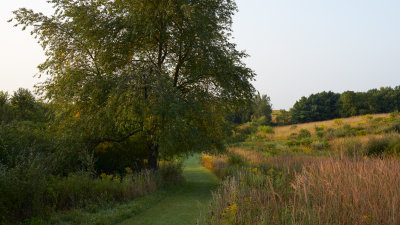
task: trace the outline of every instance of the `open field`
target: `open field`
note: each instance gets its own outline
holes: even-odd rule
[[[275,133],[273,138],[283,138],[288,136],[292,133],[294,133],[298,132],[302,129],[306,129],[308,130],[313,134],[315,134],[315,127],[336,128],[342,125],[346,125],[346,124],[354,126],[356,125],[360,125],[364,124],[369,120],[377,118],[385,118],[389,117],[389,114],[373,114],[375,115],[365,116],[359,116],[340,119],[323,121],[315,122],[300,124],[283,126],[279,126],[274,129]]]
[[[203,217],[202,224],[346,224],[400,224],[400,183],[398,177],[400,170],[400,162],[398,158],[400,151],[400,139],[398,126],[400,119],[397,113],[372,115],[289,126],[277,127],[273,129],[257,128],[247,136],[246,141],[235,144],[224,155],[202,155],[202,164],[223,179],[223,183],[213,195],[213,199],[208,215]]]

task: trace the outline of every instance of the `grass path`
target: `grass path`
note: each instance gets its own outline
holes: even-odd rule
[[[169,191],[168,196],[161,201],[144,211],[127,220],[123,221],[120,225],[182,225],[190,224],[191,225],[195,224],[201,213],[204,213],[207,206],[211,198],[211,191],[218,184],[218,180],[215,175],[214,175],[200,164],[199,157],[198,155],[191,157],[185,161],[183,174],[187,182],[181,187],[177,189]]]

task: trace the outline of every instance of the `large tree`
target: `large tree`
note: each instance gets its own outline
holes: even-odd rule
[[[230,41],[232,16],[237,9],[236,2],[229,0],[49,0],[56,12],[49,16],[23,8],[14,12],[16,25],[32,28],[32,33],[39,41],[46,53],[48,59],[38,67],[43,74],[48,74],[49,78],[38,88],[56,109],[55,122],[58,127],[77,136],[92,148],[102,143],[124,142],[135,136],[145,141],[147,147],[148,163],[152,168],[157,168],[157,160],[160,154],[164,157],[199,150],[221,147],[223,134],[223,114],[224,104],[236,104],[242,100],[251,98],[254,91],[250,81],[255,76],[254,72],[245,66],[242,61],[246,54],[237,50],[235,45]]]

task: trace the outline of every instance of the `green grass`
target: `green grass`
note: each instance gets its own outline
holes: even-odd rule
[[[204,213],[211,198],[211,190],[215,188],[218,183],[218,179],[200,164],[199,157],[198,155],[191,157],[185,162],[184,169],[184,176],[187,182],[182,187],[169,191],[168,196],[153,206],[129,219],[119,224],[124,225],[168,225],[172,224],[177,225],[195,224],[201,213]]]
[[[117,205],[88,207],[84,209],[62,212],[52,216],[50,220],[50,224],[60,224],[64,225],[71,224],[100,225],[112,225],[116,224],[127,225],[153,225],[172,224],[177,225],[196,224],[197,220],[205,211],[211,199],[211,192],[217,185],[219,181],[217,177],[210,172],[200,164],[199,155],[195,155],[187,159],[184,164],[183,174],[186,181],[183,185],[171,187],[167,189],[139,198],[131,202]],[[49,224],[45,222],[32,220],[26,224],[35,225]]]

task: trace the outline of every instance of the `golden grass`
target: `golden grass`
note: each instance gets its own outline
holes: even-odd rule
[[[229,150],[229,154],[238,154],[249,162],[249,169],[241,170],[224,180],[223,185],[214,193],[207,224],[356,224],[380,224],[395,225],[400,224],[400,180],[398,176],[400,172],[400,160],[392,158],[379,159],[361,158],[357,160],[345,157],[317,157],[293,155],[283,155],[271,157],[267,157],[258,152],[246,151],[242,149],[233,148]],[[252,167],[266,167],[269,172],[262,172]],[[275,171],[267,168],[276,168]],[[220,167],[214,167],[216,171]]]
[[[315,135],[315,126],[319,127],[323,126],[326,128],[336,128],[342,125],[348,124],[350,125],[361,124],[366,122],[367,118],[366,117],[368,116],[358,116],[354,117],[339,119],[316,122],[292,125],[283,126],[279,126],[274,128],[275,133],[272,138],[278,139],[282,139],[286,138],[292,133],[297,133],[302,129],[306,129],[310,131],[312,135]],[[389,117],[389,114],[375,114],[371,116],[374,118],[384,118]],[[339,125],[334,121],[341,121],[342,123],[343,124]]]
[[[295,204],[299,214],[303,217],[311,219],[312,224],[384,224],[391,225],[400,224],[400,179],[398,179],[400,172],[400,164],[398,160],[394,159],[386,159],[384,160],[372,159],[357,161],[346,159],[341,160],[335,159],[331,159],[323,162],[316,163],[305,166],[303,173],[298,175],[293,185],[295,192]]]

